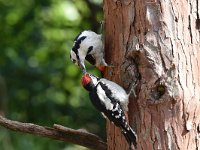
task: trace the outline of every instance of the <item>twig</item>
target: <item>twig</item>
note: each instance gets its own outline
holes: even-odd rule
[[[107,149],[107,145],[97,136],[93,134],[86,131],[80,130],[75,130],[70,128],[66,128],[66,127],[60,125],[54,124],[53,128],[45,127],[41,126],[31,123],[23,123],[16,121],[9,120],[1,116],[0,117],[0,126],[2,126],[8,129],[15,131],[32,134],[35,135],[46,137],[53,139],[59,140],[60,141],[69,142],[86,147],[91,149],[100,150],[105,150]]]

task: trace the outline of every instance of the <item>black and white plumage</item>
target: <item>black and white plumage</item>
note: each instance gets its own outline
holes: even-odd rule
[[[89,91],[90,100],[97,110],[98,110],[107,118],[117,126],[121,128],[122,132],[126,139],[129,144],[130,148],[132,145],[137,146],[137,137],[135,133],[131,127],[129,125],[126,119],[125,113],[128,109],[128,100],[129,96],[123,88],[117,84],[113,82],[103,78],[99,78],[93,75],[86,73],[82,76],[81,82],[83,86],[83,87]]]
[[[101,71],[103,71],[105,66],[107,66],[107,64],[104,59],[104,46],[102,41],[102,37],[100,34],[96,34],[96,33],[92,31],[87,30],[77,34],[79,35],[75,38],[73,46],[70,53],[70,57],[73,62],[79,66],[85,71],[86,71],[85,65],[84,63],[85,59],[90,63],[93,65],[94,65]]]

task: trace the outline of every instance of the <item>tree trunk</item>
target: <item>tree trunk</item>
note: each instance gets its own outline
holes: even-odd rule
[[[131,125],[138,135],[138,150],[165,149],[176,150],[178,149],[183,150],[192,149],[190,150],[200,149],[199,133],[200,129],[198,128],[200,120],[200,40],[199,36],[200,22],[200,3],[198,0],[188,1],[184,0],[180,1],[168,0],[155,1],[151,0],[147,1],[134,0],[104,0],[105,39],[106,60],[108,64],[115,66],[107,69],[104,76],[105,77],[118,83],[126,89],[133,80],[138,81],[136,92],[137,97],[135,98],[132,96],[129,103],[129,120]],[[120,130],[109,122],[107,124],[108,150],[124,150],[129,148]]]

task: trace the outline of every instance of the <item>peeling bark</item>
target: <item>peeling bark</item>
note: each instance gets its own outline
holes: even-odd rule
[[[129,105],[129,119],[132,126],[138,134],[138,149],[142,149],[146,150],[157,149],[183,150],[188,149],[200,149],[199,134],[200,112],[200,39],[199,31],[200,27],[199,19],[200,7],[200,2],[196,1],[186,1],[162,0],[158,1],[148,0],[144,1],[134,0],[104,0],[105,39],[106,61],[116,67],[106,69],[105,77],[118,83],[127,89],[132,80],[140,81],[136,89],[137,98],[131,97]],[[128,149],[127,143],[121,134],[120,130],[108,122],[107,128],[108,142],[108,150],[115,150]]]

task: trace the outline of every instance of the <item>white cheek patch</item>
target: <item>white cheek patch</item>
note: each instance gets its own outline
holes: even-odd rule
[[[71,55],[71,61],[72,59],[73,63],[78,64],[77,57],[74,51],[71,50],[70,57]]]
[[[89,77],[91,78],[93,83],[95,86],[99,83],[96,77],[92,76]]]

